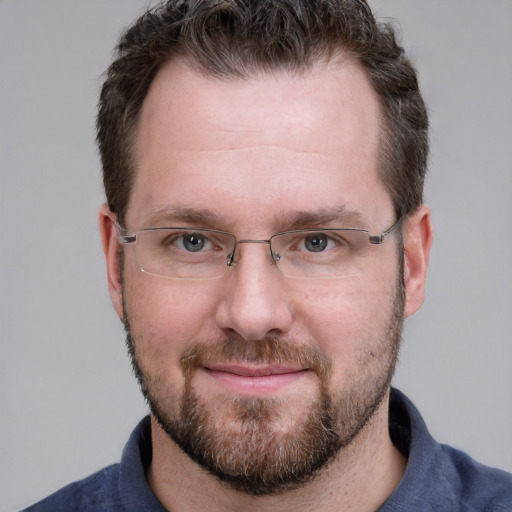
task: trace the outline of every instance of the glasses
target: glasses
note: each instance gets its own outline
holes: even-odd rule
[[[271,260],[285,276],[299,278],[337,278],[354,276],[362,273],[370,257],[371,247],[382,244],[385,238],[399,225],[401,217],[391,227],[379,235],[372,235],[365,229],[339,228],[319,228],[287,231],[278,233],[266,240],[238,239],[231,233],[214,229],[182,227],[157,227],[144,229],[131,234],[121,234],[127,231],[117,224],[120,242],[124,244],[134,244],[138,265],[143,272],[157,276],[174,279],[213,279],[226,274],[230,268],[236,266],[239,256],[238,246],[246,243],[269,244]]]

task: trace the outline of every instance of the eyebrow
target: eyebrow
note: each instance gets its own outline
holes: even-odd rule
[[[364,216],[360,212],[349,210],[343,206],[331,209],[323,209],[316,211],[297,211],[286,213],[276,224],[282,226],[287,230],[291,230],[318,227],[325,227],[336,224],[335,227],[358,228],[362,228],[366,224]]]
[[[207,227],[218,225],[220,221],[219,215],[210,209],[206,209],[180,206],[161,205],[151,209],[144,223],[144,227],[162,227],[175,225],[177,223],[201,225]]]
[[[307,211],[299,210],[278,214],[274,218],[273,224],[278,231],[284,231],[334,225],[334,227],[348,227],[361,228],[366,225],[364,216],[359,212],[350,210],[343,206],[328,208],[315,211]],[[216,212],[210,209],[180,206],[160,205],[150,210],[143,227],[157,227],[176,226],[176,223],[190,224],[207,228],[217,228],[221,225],[223,229],[229,229],[233,223],[227,221]]]

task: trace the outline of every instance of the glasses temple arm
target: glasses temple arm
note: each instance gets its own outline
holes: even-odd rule
[[[401,222],[403,217],[401,215],[396,222],[388,229],[381,234],[379,235],[369,235],[369,243],[374,244],[378,245],[383,243],[385,237],[396,229]]]

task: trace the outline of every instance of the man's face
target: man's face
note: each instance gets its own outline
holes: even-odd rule
[[[355,437],[386,397],[398,347],[403,314],[403,291],[396,234],[379,246],[371,246],[364,272],[356,276],[334,279],[304,279],[284,277],[273,263],[266,244],[241,244],[237,264],[222,277],[209,280],[173,280],[146,274],[138,268],[133,245],[124,248],[124,314],[136,369],[153,412],[162,427],[191,457],[237,489],[254,494],[274,493],[305,481]],[[264,74],[245,80],[206,78],[177,61],[160,70],[144,103],[136,135],[135,156],[136,176],[126,216],[126,227],[129,233],[148,227],[192,226],[230,231],[240,239],[267,239],[276,232],[317,226],[363,228],[378,235],[396,221],[391,199],[377,175],[379,105],[365,75],[354,62],[325,66],[298,78],[286,73]]]

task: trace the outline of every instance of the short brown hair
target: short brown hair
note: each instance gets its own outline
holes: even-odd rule
[[[380,99],[383,113],[379,169],[380,175],[393,200],[397,216],[411,213],[421,204],[428,157],[428,117],[418,86],[416,73],[401,47],[397,44],[393,28],[387,24],[377,23],[367,3],[362,0],[170,0],[144,14],[123,34],[117,47],[116,59],[107,71],[100,98],[97,122],[97,139],[101,155],[105,190],[109,207],[123,222],[135,171],[132,158],[133,136],[143,102],[155,75],[167,61],[177,57],[185,57],[196,64],[205,74],[221,77],[248,77],[257,70],[285,69],[294,72],[306,71],[316,62],[344,52],[360,62]]]

